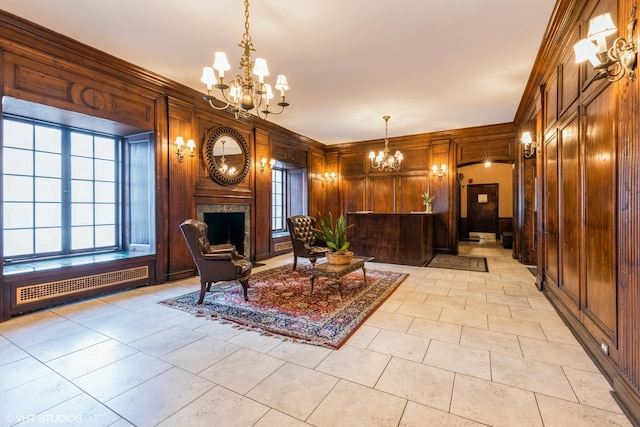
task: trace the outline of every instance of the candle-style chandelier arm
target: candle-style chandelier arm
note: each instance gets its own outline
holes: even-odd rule
[[[243,72],[237,76],[227,85],[224,80],[224,72],[231,68],[224,52],[216,52],[213,67],[204,67],[201,81],[207,85],[207,94],[202,97],[208,102],[211,107],[217,110],[227,110],[235,114],[236,118],[249,116],[249,112],[255,108],[257,116],[266,119],[269,114],[277,115],[281,114],[285,107],[289,106],[285,98],[285,91],[289,89],[287,78],[283,75],[278,75],[275,89],[280,90],[281,100],[277,105],[281,107],[280,111],[274,112],[269,109],[270,99],[274,97],[270,84],[265,83],[264,79],[269,73],[266,60],[258,57],[254,62],[251,57],[251,52],[255,51],[249,31],[249,0],[245,0],[245,29],[242,40],[239,45],[243,50],[243,54],[240,60],[240,68]],[[220,91],[220,97],[216,98],[212,93],[214,87]],[[251,71],[258,77],[254,82],[251,76]],[[222,106],[216,105],[216,101],[222,102]],[[264,110],[259,108],[265,104]]]

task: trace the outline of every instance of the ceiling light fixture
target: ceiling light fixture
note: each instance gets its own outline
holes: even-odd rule
[[[617,31],[609,13],[597,16],[590,20],[588,36],[574,45],[575,61],[579,63],[589,60],[598,73],[592,80],[597,80],[605,78],[609,81],[614,82],[619,80],[628,72],[630,80],[634,80],[637,57],[637,46],[633,40],[635,27],[637,20],[635,16],[636,6],[634,5],[631,11],[631,17],[627,25],[629,41],[621,37],[616,38],[611,48],[607,48],[606,38]]]
[[[277,78],[275,89],[280,90],[281,100],[277,105],[282,108],[277,113],[269,110],[269,100],[274,97],[270,84],[264,83],[264,77],[269,75],[266,59],[258,58],[253,62],[251,56],[251,51],[255,51],[249,32],[249,0],[245,0],[245,32],[239,45],[243,50],[239,68],[243,71],[243,75],[238,75],[227,85],[224,81],[224,72],[231,68],[224,52],[215,52],[213,67],[204,67],[201,81],[207,85],[207,94],[203,98],[216,110],[227,110],[235,114],[236,119],[250,116],[250,111],[255,108],[258,117],[266,119],[269,114],[279,115],[289,104],[285,100],[285,93],[289,88],[286,76],[280,73]],[[213,87],[220,91],[224,106],[220,107],[213,103],[218,99],[211,94]],[[250,75],[251,71],[258,77],[258,81],[254,81]],[[218,71],[217,77],[214,71]],[[260,109],[264,103],[264,109]]]
[[[371,168],[387,172],[400,170],[403,157],[402,153],[398,150],[396,151],[394,155],[391,155],[388,146],[389,141],[388,138],[388,121],[391,116],[383,116],[385,123],[385,131],[384,150],[379,152],[377,156],[374,151],[371,151],[369,156]]]

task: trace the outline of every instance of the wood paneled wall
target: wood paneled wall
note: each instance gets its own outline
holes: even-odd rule
[[[531,130],[531,120],[535,120],[536,135],[542,146],[536,157],[538,179],[532,182],[525,175],[518,178],[519,194],[538,194],[538,246],[541,254],[538,258],[538,279],[548,297],[584,346],[612,383],[616,396],[632,420],[640,421],[640,311],[638,238],[640,218],[638,206],[640,157],[639,81],[625,78],[617,82],[593,81],[595,72],[589,63],[575,64],[572,46],[587,33],[589,19],[608,11],[616,21],[620,37],[628,37],[626,29],[633,5],[631,0],[600,0],[580,1],[560,0],[557,4],[516,117],[516,124],[520,130]],[[527,174],[529,164],[519,156],[517,168],[520,174]]]
[[[400,171],[381,172],[370,167],[369,152],[373,150],[377,152],[384,144],[384,140],[377,140],[345,143],[327,147],[327,159],[339,158],[339,181],[342,210],[348,212],[371,210],[377,213],[405,213],[424,210],[421,194],[428,191],[435,197],[434,208],[434,244],[436,251],[446,253],[457,253],[459,198],[457,172],[458,166],[484,162],[487,158],[495,162],[514,163],[515,127],[513,123],[492,125],[391,138],[389,144],[390,152],[400,149],[405,157]],[[431,166],[445,164],[448,171],[446,176],[439,178],[432,175]]]

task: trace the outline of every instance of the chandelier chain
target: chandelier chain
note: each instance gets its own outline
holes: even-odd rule
[[[240,60],[240,67],[244,72],[244,82],[242,83],[252,82],[250,75],[250,71],[253,67],[254,63],[251,59],[251,52],[255,50],[252,43],[252,39],[249,30],[249,0],[244,0],[245,8],[245,31],[242,40],[239,45],[244,51],[244,52]]]
[[[272,86],[264,81],[264,77],[269,75],[266,60],[262,58],[252,59],[251,55],[255,50],[250,33],[250,23],[249,0],[244,0],[245,11],[244,33],[238,46],[243,50],[239,63],[242,72],[237,74],[228,84],[224,81],[224,72],[231,68],[224,52],[216,52],[213,67],[204,67],[201,81],[207,85],[207,94],[202,97],[213,108],[217,110],[227,110],[232,113],[238,118],[250,116],[250,111],[254,111],[258,117],[266,119],[268,115],[277,115],[282,113],[289,104],[286,100],[285,93],[289,88],[289,84],[285,75],[279,74],[276,80],[275,89],[280,91],[280,100],[276,105],[280,107],[280,111],[271,111],[269,99],[274,97]],[[221,99],[216,99],[212,92],[214,87],[220,91]],[[225,105],[218,107],[213,101],[222,101]],[[255,74],[258,78],[254,80],[250,73]]]

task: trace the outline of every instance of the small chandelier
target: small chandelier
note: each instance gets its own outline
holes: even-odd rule
[[[224,150],[226,141],[223,139],[220,141],[222,145],[222,152],[221,156],[219,160],[219,166],[218,164],[219,169],[222,173],[223,174],[232,176],[236,174],[237,171],[235,167],[229,167],[227,163],[227,161],[225,157]]]
[[[227,85],[224,80],[224,72],[228,71],[231,67],[224,52],[215,52],[215,57],[213,67],[204,67],[201,81],[207,85],[207,95],[202,96],[215,110],[227,110],[235,114],[236,119],[250,116],[250,111],[255,108],[258,117],[266,119],[269,114],[279,115],[289,104],[285,100],[285,91],[289,89],[288,82],[285,75],[278,75],[275,88],[280,91],[281,101],[277,104],[281,110],[275,113],[269,109],[270,99],[274,97],[270,84],[264,83],[264,77],[269,75],[266,59],[256,57],[255,64],[251,58],[251,51],[255,51],[249,32],[249,0],[245,0],[245,32],[239,46],[244,50],[239,67],[243,71],[243,75],[238,75]],[[215,106],[214,101],[218,99],[211,94],[213,87],[220,90],[221,100],[225,105],[221,107]],[[254,81],[250,75],[251,71],[258,77],[258,81]],[[214,72],[218,71],[218,77]]]
[[[391,116],[383,116],[385,123],[385,139],[384,150],[379,152],[376,157],[375,151],[371,151],[369,156],[371,168],[386,172],[400,170],[403,157],[402,153],[398,150],[396,151],[394,155],[391,155],[388,146],[389,141],[388,138],[388,121]]]

